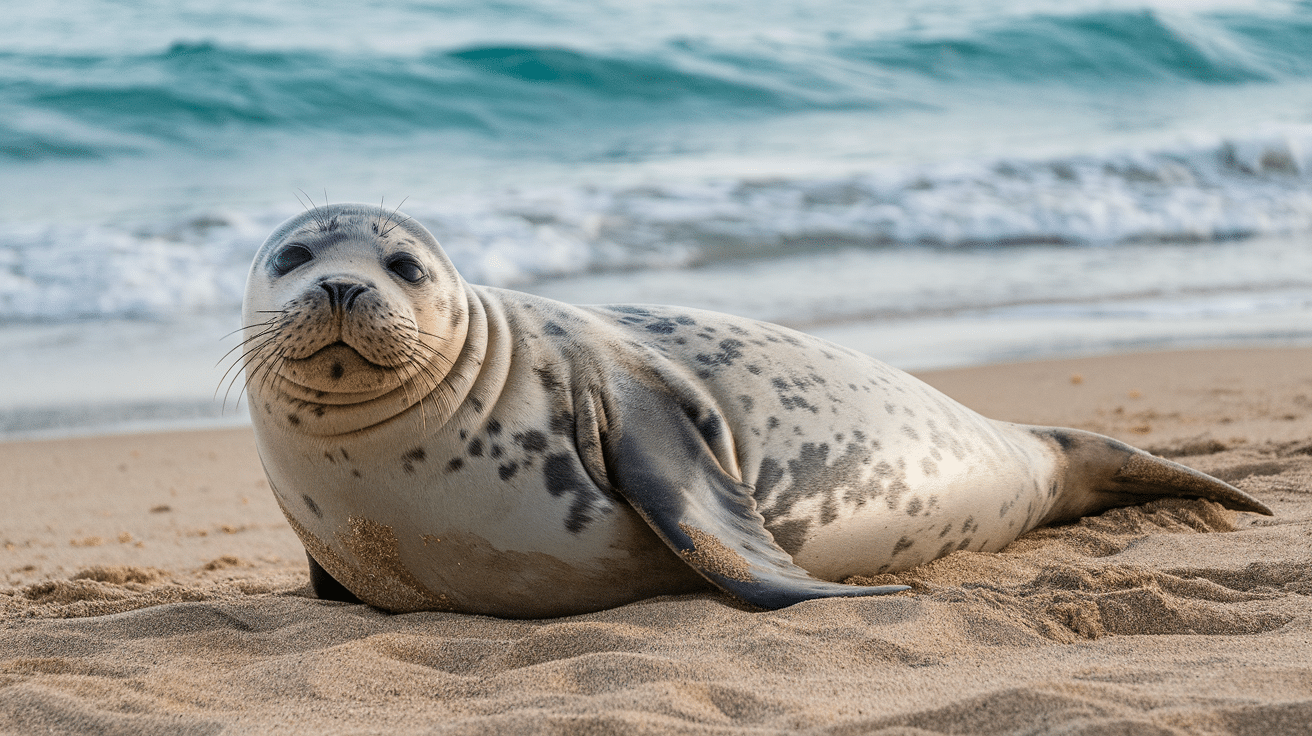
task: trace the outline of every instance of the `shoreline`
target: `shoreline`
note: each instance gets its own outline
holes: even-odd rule
[[[775,612],[751,612],[719,595],[663,596],[584,616],[519,622],[445,613],[390,615],[364,607],[318,601],[309,591],[303,552],[267,487],[248,427],[0,442],[0,503],[0,730],[240,731],[485,733],[552,732],[731,734],[1028,732],[1037,728],[1096,733],[1298,733],[1312,718],[1311,678],[1312,596],[1312,370],[1312,348],[1253,348],[1106,355],[921,372],[916,375],[987,417],[1098,430],[1223,478],[1274,508],[1275,518],[1227,511],[1202,500],[1163,500],[1030,532],[999,553],[958,553],[893,576],[913,591],[881,598],[812,601]]]
[[[0,444],[169,432],[219,430],[250,425],[244,399],[220,402],[217,398],[192,391],[176,396],[152,397],[119,390],[112,400],[95,403],[13,405],[0,410]],[[963,384],[953,376],[964,376],[976,371],[992,372],[1068,362],[1134,360],[1138,356],[1312,349],[1312,340],[1305,337],[1234,338],[1220,342],[1203,340],[1201,346],[1185,340],[1166,344],[1156,341],[1122,350],[1073,349],[1049,351],[1043,355],[1012,360],[969,362],[924,368],[902,369],[937,386],[937,375],[956,389]],[[878,358],[876,326],[866,321],[832,327],[812,333]],[[981,406],[1007,408],[989,401],[987,393],[971,394],[966,380],[965,397],[981,396]],[[203,375],[209,367],[202,361],[193,361],[184,367]],[[958,400],[990,418],[998,418],[967,400]],[[8,400],[13,402],[16,389],[11,389]],[[163,370],[155,366],[153,374]]]

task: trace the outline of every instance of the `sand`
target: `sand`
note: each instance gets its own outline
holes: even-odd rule
[[[1271,505],[1275,518],[1230,512],[1205,501],[1160,501],[1030,533],[998,554],[960,553],[879,582],[906,582],[914,590],[886,598],[813,601],[775,612],[755,612],[719,595],[660,597],[588,616],[516,622],[443,613],[391,615],[363,606],[319,601],[310,594],[302,550],[272,501],[247,429],[0,444],[0,729],[16,733],[319,733],[1024,734],[1306,734],[1312,732],[1312,375],[1312,349],[1262,349],[1141,354],[940,371],[921,377],[989,417],[1073,426],[1107,433],[1227,479]]]

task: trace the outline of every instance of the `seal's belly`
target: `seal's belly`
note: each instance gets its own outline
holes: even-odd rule
[[[618,605],[652,595],[696,589],[704,584],[626,504],[569,484],[587,482],[576,456],[554,451],[550,438],[522,434],[517,445],[513,426],[488,433],[488,422],[470,416],[463,437],[456,421],[450,433],[439,432],[411,446],[362,447],[359,435],[353,441],[355,456],[329,446],[307,448],[295,458],[284,450],[265,465],[281,507],[306,547],[324,569],[364,601],[391,611],[444,609],[504,616],[555,616]],[[518,466],[514,474],[503,470],[511,464]],[[423,490],[399,493],[398,488]]]

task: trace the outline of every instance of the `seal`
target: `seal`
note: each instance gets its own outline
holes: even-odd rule
[[[547,617],[592,611],[652,596],[718,588],[754,606],[775,609],[813,598],[886,594],[905,586],[853,586],[837,582],[850,577],[902,570],[960,550],[997,551],[1029,529],[1163,496],[1202,497],[1242,511],[1271,514],[1264,504],[1221,481],[1106,437],[1071,429],[1024,426],[986,419],[899,370],[851,350],[779,326],[707,311],[644,305],[578,306],[464,282],[428,230],[398,212],[345,203],[311,210],[278,226],[259,251],[251,268],[244,304],[244,370],[259,453],[277,500],[308,552],[314,589],[323,598],[361,601],[389,611],[447,610],[507,617]]]

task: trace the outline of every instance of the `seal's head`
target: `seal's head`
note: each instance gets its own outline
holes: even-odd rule
[[[405,215],[370,205],[344,204],[312,209],[281,224],[265,242],[253,262],[244,299],[245,372],[253,410],[292,430],[319,436],[357,431],[394,417],[421,402],[443,382],[469,329],[466,286],[429,231]]]

